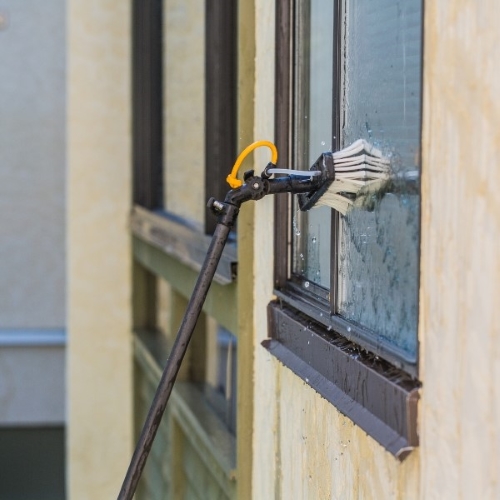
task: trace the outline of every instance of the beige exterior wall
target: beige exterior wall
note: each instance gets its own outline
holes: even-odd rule
[[[500,439],[500,332],[498,317],[500,294],[500,198],[497,192],[500,180],[500,71],[497,63],[500,43],[500,11],[495,0],[481,2],[464,0],[457,2],[427,2],[425,24],[423,167],[421,282],[421,314],[420,337],[422,344],[421,372],[424,385],[421,408],[422,498],[500,498]]]
[[[272,295],[272,204],[265,199],[254,206],[254,269],[256,273],[254,292],[255,352],[253,498],[381,498],[386,499],[499,498],[500,484],[496,479],[500,465],[500,402],[500,335],[495,316],[500,290],[500,203],[495,191],[500,175],[497,165],[500,146],[500,73],[494,62],[500,44],[499,15],[493,1],[480,3],[468,0],[452,6],[447,2],[427,3],[425,19],[421,303],[420,332],[421,377],[423,384],[419,426],[421,445],[402,464],[258,345],[267,335],[265,307]],[[274,83],[271,77],[274,67],[274,6],[263,0],[256,0],[256,72],[255,139],[273,138]],[[263,156],[256,166],[267,163]]]
[[[259,345],[267,336],[267,317],[265,313],[267,304],[272,297],[273,256],[273,201],[270,197],[255,204],[254,267],[258,270],[254,289],[255,359],[254,440],[253,498],[308,498],[312,499],[345,498],[418,498],[419,484],[419,453],[415,452],[402,464],[307,385]],[[257,44],[256,79],[255,138],[272,138],[274,134],[274,4],[261,0],[256,2],[256,38]],[[265,155],[257,160],[256,168],[267,163],[268,159]]]
[[[500,41],[494,0],[479,2],[463,0],[451,7],[447,1],[426,5],[425,29],[420,343],[422,391],[419,425],[421,444],[402,464],[259,346],[267,334],[266,305],[272,297],[273,241],[273,200],[268,198],[244,208],[239,225],[240,260],[247,266],[239,278],[240,296],[251,301],[241,300],[239,346],[252,342],[253,353],[242,361],[241,375],[250,371],[244,363],[253,362],[253,376],[239,382],[253,397],[253,406],[241,396],[239,409],[254,420],[238,433],[239,498],[374,498],[379,499],[499,498],[500,404],[500,337],[494,314],[500,291],[500,267],[498,257],[500,226],[500,204],[494,192],[500,173],[495,161],[500,149],[500,77],[494,61]],[[132,443],[131,324],[131,257],[127,224],[130,195],[130,15],[128,3],[70,0],[68,9],[69,99],[69,199],[68,274],[69,379],[68,491],[71,499],[114,498],[130,457]],[[253,125],[253,139],[272,139],[274,134],[274,2],[255,0],[255,71],[254,106],[240,100],[239,136],[247,143],[249,123]],[[253,58],[240,63],[240,90],[249,95],[248,82],[253,80]],[[192,204],[180,208],[180,213],[201,221],[199,196]],[[200,148],[176,144],[179,160]],[[268,162],[268,150],[255,154],[257,171]],[[240,53],[252,54],[254,47],[248,37],[241,41]],[[251,470],[242,462],[250,452]]]
[[[132,396],[131,279],[131,250],[127,219],[130,210],[131,190],[131,115],[130,104],[131,58],[130,3],[117,0],[99,1],[68,0],[68,226],[68,382],[68,434],[67,438],[68,492],[70,500],[116,498],[132,451]]]

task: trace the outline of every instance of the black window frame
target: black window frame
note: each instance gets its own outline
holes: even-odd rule
[[[133,175],[133,203],[149,210],[161,209],[163,202],[163,84],[162,72],[163,42],[162,38],[163,6],[162,0],[132,0],[132,153]]]
[[[370,332],[336,315],[337,287],[337,260],[339,217],[337,213],[332,214],[331,249],[332,255],[331,286],[329,291],[311,284],[307,289],[291,275],[291,196],[284,194],[275,197],[275,263],[274,286],[277,299],[268,305],[269,339],[262,343],[276,357],[379,442],[389,451],[401,459],[419,443],[416,428],[418,391],[420,384],[417,378],[418,360],[406,359],[404,354],[377,344]],[[292,2],[276,2],[276,71],[275,140],[280,153],[280,162],[284,165],[292,165],[293,117],[293,109],[295,85],[294,70],[297,4]],[[342,0],[334,0],[334,90],[333,135],[337,142],[340,137],[340,92],[342,36],[340,26],[342,19]],[[334,139],[333,149],[338,149]]]

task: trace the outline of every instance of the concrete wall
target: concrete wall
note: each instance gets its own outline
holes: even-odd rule
[[[0,279],[0,329],[40,329],[65,328],[65,105],[66,36],[65,23],[65,0],[52,0],[47,2],[0,0],[0,15],[4,20],[0,28]]]
[[[45,333],[45,334],[15,331],[10,333],[0,333],[0,425],[5,427],[28,426],[38,427],[47,426],[62,426],[65,422],[65,331]]]
[[[68,498],[81,499],[116,498],[132,451],[132,349],[131,326],[131,253],[128,225],[131,197],[131,22],[130,3],[117,0],[68,0],[68,239],[68,417],[69,423],[67,444]]]

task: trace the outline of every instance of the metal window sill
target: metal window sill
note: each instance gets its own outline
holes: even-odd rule
[[[130,216],[130,226],[133,234],[143,240],[161,250],[168,255],[174,258],[195,271],[199,272],[203,263],[212,238],[208,235],[204,234],[200,228],[191,223],[165,211],[151,211],[135,205]],[[235,241],[229,241],[225,248],[213,280],[222,285],[230,284],[235,280],[237,267],[237,251]]]
[[[198,451],[201,458],[219,484],[229,496],[233,493],[236,477],[236,439],[206,402],[202,393],[196,385],[189,382],[177,382],[174,386],[169,404],[170,414],[181,427],[185,436]],[[168,356],[169,349],[162,334],[145,331],[137,331],[134,336],[134,353],[136,359],[151,381],[156,385],[159,381]]]
[[[272,301],[268,307],[270,338],[261,343],[267,350],[339,410],[401,461],[418,445],[417,422],[417,407],[420,383],[405,373],[371,354],[361,350],[352,342],[333,332],[326,332],[322,326],[308,319],[288,306]]]
[[[175,258],[165,253],[160,249],[138,237],[134,236],[132,240],[133,255],[136,262],[156,276],[167,281],[173,289],[186,299],[190,298],[199,274],[191,268],[181,263]],[[237,302],[236,282],[224,285],[213,282],[203,306],[203,311],[215,319],[223,326],[236,335],[238,334]]]

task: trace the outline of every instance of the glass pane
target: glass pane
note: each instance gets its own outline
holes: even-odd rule
[[[346,0],[346,16],[343,53],[343,100],[342,147],[347,146],[359,138],[363,138],[380,149],[391,162],[391,168],[398,179],[414,177],[419,167],[421,69],[421,0],[403,0],[396,2],[389,0]],[[400,179],[371,209],[355,208],[341,218],[339,264],[339,295],[338,312],[346,318],[377,332],[377,340],[402,350],[407,357],[415,358],[417,346],[418,261],[419,235],[419,196],[411,191],[409,182]]]
[[[211,318],[208,324],[206,371],[205,376],[205,395],[209,404],[212,408],[225,423],[230,431],[234,434],[236,430],[237,390],[237,337],[232,333],[217,323]]]
[[[333,2],[326,2],[319,0],[312,0],[308,3],[301,3],[298,18],[297,80],[298,84],[295,121],[296,125],[295,158],[296,167],[306,170],[314,163],[323,151],[331,150],[332,145],[333,61]],[[306,286],[311,281],[326,288],[330,287],[330,253],[331,209],[323,207],[307,213],[295,211],[293,222],[294,273],[302,277]]]

